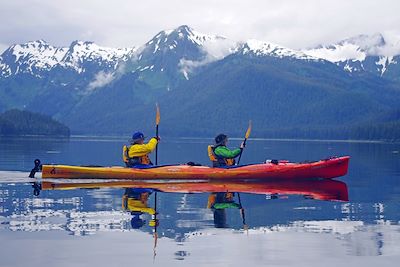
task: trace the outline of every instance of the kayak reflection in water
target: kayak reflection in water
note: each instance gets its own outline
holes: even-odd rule
[[[213,210],[214,218],[214,224],[216,228],[227,228],[228,226],[226,222],[226,210],[227,208],[231,208],[240,209],[241,205],[235,202],[234,199],[235,193],[227,192],[224,193],[222,192],[218,193],[211,193],[208,198],[207,208],[208,208]]]
[[[143,168],[148,167],[153,165],[149,157],[149,155],[156,147],[161,138],[157,137],[154,137],[150,139],[148,143],[144,144],[145,137],[143,133],[139,132],[135,132],[132,136],[132,139],[129,139],[130,145],[123,145],[123,160],[127,167]]]
[[[126,188],[124,194],[122,198],[122,206],[123,210],[131,212],[132,217],[131,221],[131,225],[133,229],[138,229],[142,227],[146,222],[146,221],[141,218],[141,215],[145,213],[152,215],[153,218],[156,213],[155,209],[148,206],[148,200],[150,196],[154,190],[153,189],[135,188]],[[150,226],[154,226],[153,219],[149,223]]]
[[[231,150],[226,146],[228,142],[228,136],[224,134],[219,134],[219,135],[215,137],[215,145],[209,145],[208,148],[208,154],[211,161],[212,161],[213,167],[224,167],[231,166],[235,165],[235,158],[239,156],[242,152],[242,151],[245,146],[244,142],[242,142],[239,148],[232,150]]]

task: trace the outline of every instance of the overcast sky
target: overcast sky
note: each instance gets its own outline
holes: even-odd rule
[[[362,33],[371,34],[379,32],[400,35],[400,0],[394,0],[201,0],[46,0],[0,0],[1,21],[0,28],[0,47],[1,51],[13,43],[20,43],[32,40],[43,39],[54,45],[67,46],[74,40],[91,40],[102,46],[123,47],[137,46],[144,43],[161,30],[174,28],[185,23],[199,32],[219,34],[235,40],[243,40],[253,38],[272,42],[293,48],[309,47],[322,43],[329,43]]]

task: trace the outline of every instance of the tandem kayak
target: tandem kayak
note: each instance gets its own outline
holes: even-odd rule
[[[254,164],[224,168],[213,168],[206,166],[176,165],[171,165],[159,166],[141,169],[140,168],[112,167],[93,167],[79,166],[57,165],[42,165],[42,179],[53,178],[78,179],[129,179],[133,180],[168,179],[178,179],[185,180],[196,179],[219,180],[242,179],[293,179],[324,178],[328,179],[346,175],[350,156],[339,157],[326,159],[314,162],[297,163],[293,163],[285,161],[280,161],[273,163]]]

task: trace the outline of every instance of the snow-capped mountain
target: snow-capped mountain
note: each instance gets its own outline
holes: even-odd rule
[[[237,45],[236,42],[230,40],[224,37],[215,35],[209,35],[198,32],[187,26],[183,25],[175,29],[162,31],[141,47],[138,50],[136,60],[132,61],[134,68],[131,72],[161,72],[170,78],[177,79],[182,78],[189,79],[189,74],[194,68],[222,58],[229,54],[234,52]]]
[[[107,69],[115,69],[120,61],[126,61],[134,52],[136,48],[109,48],[99,46],[92,42],[75,41],[68,47],[55,47],[42,40],[38,40],[22,44],[15,44],[8,48],[0,57],[0,76],[5,77],[22,73],[27,73],[39,77],[51,71],[56,67],[75,71],[79,73],[85,72],[87,68],[91,65]]]
[[[210,135],[222,128],[232,130],[239,120],[252,118],[267,132],[274,128],[306,127],[330,127],[373,118],[382,110],[391,111],[399,107],[398,82],[400,74],[399,53],[387,54],[389,50],[395,51],[396,46],[379,35],[372,38],[363,36],[347,39],[334,45],[301,51],[288,48],[268,42],[253,40],[238,42],[219,36],[200,33],[184,25],[172,30],[161,31],[150,40],[137,48],[123,48],[119,49],[102,47],[90,42],[76,41],[67,47],[52,46],[42,40],[11,46],[0,57],[0,112],[13,108],[25,109],[53,116],[69,126],[76,133],[127,133],[134,126],[150,125],[148,114],[152,114],[155,101],[168,108],[163,121],[170,125],[171,135],[179,131],[196,135],[194,128],[206,129]],[[238,110],[237,114],[222,116],[228,110]]]
[[[172,30],[168,30],[162,31],[144,45],[143,52],[149,51],[154,54],[159,53],[164,53],[169,50],[174,50],[181,49],[185,50],[196,49],[203,49],[202,53],[203,52],[208,52],[213,53],[211,51],[207,51],[207,44],[215,42],[222,41],[226,40],[226,38],[221,36],[204,34],[196,31],[186,25],[184,25]]]
[[[388,42],[382,34],[355,36],[331,45],[321,45],[315,48],[298,51],[267,42],[256,40],[249,40],[245,42],[237,42],[218,35],[209,35],[198,32],[187,26],[183,25],[175,29],[161,31],[145,44],[138,48],[111,48],[99,46],[92,42],[75,41],[68,47],[55,47],[42,40],[12,45],[0,57],[0,77],[4,78],[23,73],[41,77],[56,69],[61,69],[70,71],[80,74],[89,72],[92,78],[100,72],[110,75],[117,70],[119,63],[124,62],[127,67],[125,71],[136,73],[147,79],[155,73],[161,73],[169,79],[188,79],[197,68],[236,53],[261,57],[291,58],[298,60],[310,61],[327,60],[341,67],[348,72],[354,73],[367,71],[382,76],[395,78],[399,69],[400,39]]]
[[[50,45],[41,39],[37,41],[29,42],[24,44],[20,44],[13,45],[6,50],[0,57],[0,73],[5,77],[22,72],[28,72],[32,73],[43,70],[49,70],[55,66],[55,65],[60,63],[65,54],[67,50],[66,48],[58,48]]]
[[[136,49],[134,48],[113,48],[103,47],[99,46],[92,42],[74,41],[71,45],[68,50],[65,54],[62,60],[60,65],[71,68],[75,70],[80,73],[85,71],[85,64],[90,63],[94,63],[99,66],[112,69],[116,69],[118,64],[122,61],[127,61],[134,53]]]
[[[349,72],[369,72],[374,73],[380,76],[391,76],[392,68],[398,68],[396,65],[400,63],[399,59],[400,49],[400,42],[388,43],[382,34],[376,34],[372,35],[361,35],[346,39],[337,43],[329,45],[321,45],[315,48],[304,50],[304,53],[316,57],[328,60],[340,66]]]
[[[0,77],[8,77],[22,73],[31,74],[39,78],[53,70],[62,69],[72,71],[78,74],[89,73],[93,76],[100,72],[112,74],[117,68],[120,62],[124,62],[124,71],[138,74],[147,79],[155,73],[161,73],[169,79],[188,79],[197,68],[236,53],[263,57],[267,56],[281,58],[292,58],[298,60],[315,61],[319,59],[305,53],[263,41],[251,40],[244,42],[237,42],[221,36],[200,33],[185,25],[172,30],[161,31],[145,44],[138,48],[109,48],[99,46],[92,42],[75,41],[68,47],[55,47],[42,40],[14,45],[7,49],[0,57]]]

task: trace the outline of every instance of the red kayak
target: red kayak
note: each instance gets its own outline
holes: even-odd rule
[[[42,178],[91,179],[119,179],[142,180],[177,179],[185,180],[198,179],[214,180],[261,179],[284,179],[333,178],[342,176],[346,174],[348,170],[349,156],[330,158],[314,162],[296,163],[292,163],[285,161],[281,161],[273,163],[253,164],[241,166],[236,166],[228,168],[213,168],[206,166],[174,165],[159,166],[141,169],[137,168],[113,167],[90,167],[59,165],[42,165]]]

